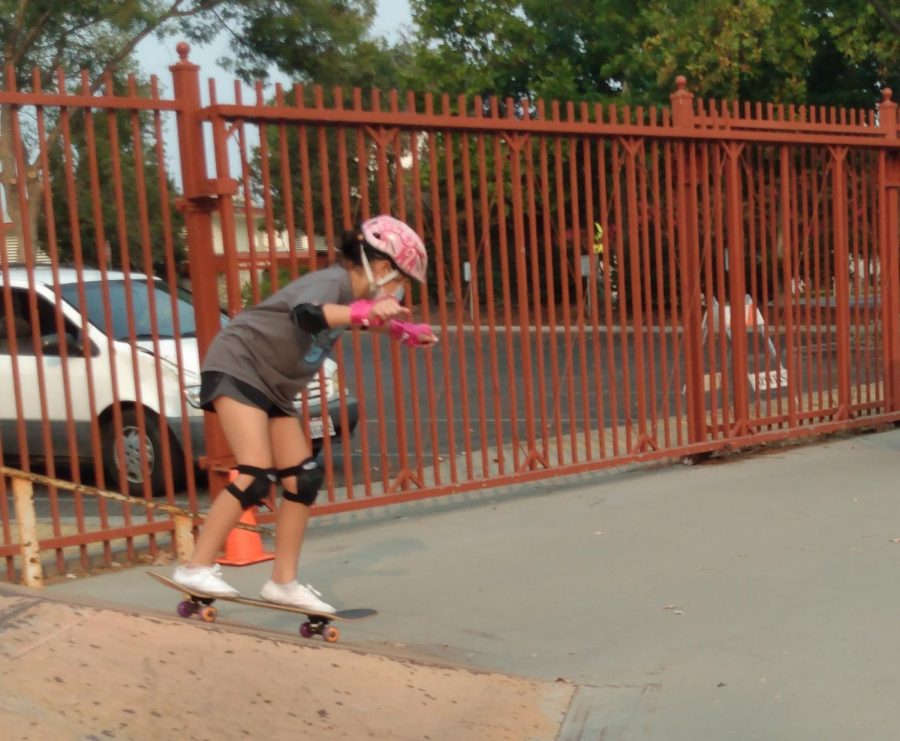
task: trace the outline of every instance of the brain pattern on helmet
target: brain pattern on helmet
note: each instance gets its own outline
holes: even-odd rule
[[[401,239],[403,243],[401,248],[397,252],[395,259],[396,264],[405,272],[417,277],[424,275],[425,269],[423,254],[421,250],[416,243],[407,238],[410,235],[404,235]]]
[[[427,259],[421,240],[414,230],[406,224],[390,216],[383,215],[371,219],[364,227],[364,232],[368,228],[372,236],[382,243],[382,249],[389,253],[397,266],[404,272],[418,280],[424,280]],[[386,249],[388,245],[384,242],[390,244],[390,249]]]

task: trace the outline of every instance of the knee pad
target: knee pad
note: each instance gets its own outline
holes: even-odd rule
[[[301,503],[307,506],[312,506],[324,481],[324,471],[318,462],[314,457],[309,457],[296,466],[278,470],[278,477],[282,479],[296,476],[297,492],[292,492],[285,488],[283,492],[284,500]]]
[[[240,502],[242,508],[246,510],[252,507],[261,505],[268,496],[272,485],[278,481],[277,469],[271,468],[263,468],[247,465],[237,465],[238,474],[248,474],[254,478],[244,490],[239,489],[235,483],[229,484],[225,489]]]

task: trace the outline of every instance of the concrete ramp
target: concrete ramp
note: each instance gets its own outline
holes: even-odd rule
[[[412,659],[375,655],[336,645],[277,638],[224,627],[52,601],[4,588],[0,590],[0,728],[5,739],[241,739],[480,739],[556,739],[575,690],[573,685],[536,681],[465,669],[430,666]]]

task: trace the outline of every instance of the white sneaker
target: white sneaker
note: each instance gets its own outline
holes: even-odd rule
[[[188,567],[180,564],[174,571],[172,580],[189,591],[195,591],[204,595],[223,597],[232,597],[239,596],[239,591],[223,580],[221,567],[217,564],[210,566]]]
[[[310,610],[314,612],[332,613],[336,612],[334,607],[320,599],[322,594],[309,585],[303,586],[296,581],[286,584],[279,584],[269,579],[262,589],[260,595],[262,599],[271,602]]]

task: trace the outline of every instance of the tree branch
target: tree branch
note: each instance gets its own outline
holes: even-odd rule
[[[16,44],[16,51],[13,56],[9,59],[9,64],[15,66],[43,31],[53,12],[48,9],[39,20],[30,28],[27,36],[23,39],[21,43]],[[17,18],[17,28],[21,28],[21,19]]]
[[[900,21],[894,18],[889,11],[880,0],[868,0],[869,4],[873,7],[880,18],[894,34],[900,35]]]
[[[111,11],[105,15],[88,19],[83,23],[67,28],[59,35],[62,43],[66,38],[109,19],[115,12]],[[175,0],[172,6],[150,26],[151,31],[156,29],[161,25],[172,18],[174,13],[184,0]],[[54,67],[58,62],[60,55],[57,55]],[[143,31],[144,35],[142,38],[147,35]]]
[[[23,24],[25,12],[30,1],[31,0],[20,0],[15,16],[15,28],[21,28]]]
[[[217,11],[215,8],[210,8],[210,9],[223,26],[233,38],[236,42],[243,43],[244,41],[225,21]]]
[[[139,33],[135,35],[116,52],[112,56],[107,62],[91,84],[90,91],[94,92],[99,89],[105,75],[111,71],[132,53],[138,44],[168,21],[177,18],[185,18],[197,15],[206,11],[211,10],[228,0],[205,0],[189,10],[178,10],[184,0],[176,0],[165,13]]]

